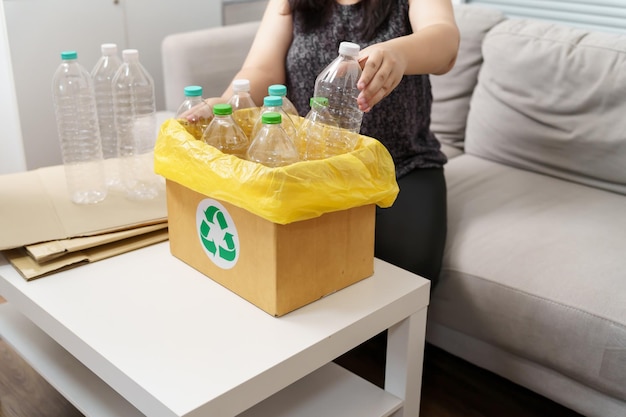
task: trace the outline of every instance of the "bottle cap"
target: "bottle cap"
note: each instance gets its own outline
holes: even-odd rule
[[[280,84],[276,84],[268,87],[268,94],[271,96],[286,96],[287,92],[287,87],[284,85]]]
[[[63,51],[62,53],[61,51],[61,56],[62,60],[66,60],[77,59],[77,52],[75,51]]]
[[[124,61],[128,61],[132,59],[138,59],[138,50],[136,49],[126,49],[122,51],[122,54]]]
[[[281,96],[266,96],[264,99],[264,106],[269,107],[275,107],[282,106],[283,104],[283,100]]]
[[[282,117],[280,113],[276,112],[267,112],[262,115],[262,123],[265,124],[280,124],[282,121]]]
[[[113,55],[117,53],[117,44],[113,43],[106,43],[101,45],[101,51],[103,55],[107,55],[108,56]]]
[[[215,104],[213,107],[213,111],[214,115],[231,115],[232,113],[232,106],[229,104],[223,103],[219,103],[221,104]]]
[[[200,86],[188,86],[184,88],[184,93],[186,97],[196,97],[201,96],[203,92],[203,88]]]
[[[324,97],[312,97],[310,100],[310,106],[313,106],[314,103],[326,107],[329,105],[328,98]]]
[[[250,90],[250,81],[247,79],[237,79],[232,82],[233,91],[236,92],[243,92],[241,91],[249,92]]]
[[[360,47],[358,44],[344,41],[340,43],[339,50],[339,54],[344,55],[352,56],[354,57],[358,56],[358,55],[360,51]]]

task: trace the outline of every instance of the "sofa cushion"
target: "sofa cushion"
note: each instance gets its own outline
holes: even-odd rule
[[[626,194],[626,68],[626,35],[596,32],[545,22],[517,19],[509,19],[499,24],[486,35],[483,45],[483,64],[472,99],[466,135],[466,152],[496,161],[619,193]]]
[[[446,167],[449,212],[448,237],[440,282],[434,292],[429,310],[429,320],[501,348],[617,398],[626,400],[626,275],[624,260],[626,244],[626,198],[618,194],[588,187],[464,154],[449,161]]]
[[[444,75],[431,77],[433,100],[431,128],[441,142],[462,149],[465,135],[466,122],[471,95],[476,83],[479,70],[482,60],[481,46],[484,36],[491,28],[504,19],[504,15],[494,9],[484,8],[477,6],[460,4],[455,6],[455,16],[461,36],[457,60],[453,69]]]
[[[441,151],[445,154],[448,159],[450,159],[459,155],[463,154],[463,150],[458,147],[450,145],[444,142],[445,143],[441,143]]]

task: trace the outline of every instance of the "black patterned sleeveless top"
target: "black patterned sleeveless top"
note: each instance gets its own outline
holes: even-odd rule
[[[404,76],[400,84],[385,98],[363,116],[361,134],[378,139],[388,149],[394,160],[397,178],[401,177],[416,168],[431,168],[442,167],[447,161],[438,141],[430,130],[430,115],[432,98],[429,75]],[[369,45],[412,33],[408,15],[408,0],[388,0],[394,2],[389,18],[379,29],[373,40],[366,41],[359,36],[358,25],[364,10],[359,3],[352,5],[337,5],[331,19],[326,25],[305,33],[300,22],[303,16],[293,15],[293,40],[286,57],[286,80],[288,95],[303,117],[309,110],[309,100],[313,93],[316,76],[337,56],[340,42],[345,41],[355,42],[363,48]]]

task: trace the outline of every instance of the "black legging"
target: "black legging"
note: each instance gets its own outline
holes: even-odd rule
[[[447,226],[447,194],[445,178],[443,169],[417,169],[399,179],[398,183],[400,191],[392,207],[385,209],[377,208],[376,219],[375,256],[386,261],[430,280],[432,290],[438,281],[446,238]]]
[[[392,207],[385,209],[377,208],[376,219],[375,256],[430,280],[432,291],[438,281],[447,231],[447,191],[443,169],[417,169],[398,180],[400,191]],[[383,387],[384,377],[387,331],[384,331],[338,358],[336,362],[376,384]]]

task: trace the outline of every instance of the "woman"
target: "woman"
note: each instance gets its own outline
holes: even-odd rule
[[[288,96],[303,117],[308,111],[316,77],[336,56],[341,41],[350,41],[361,45],[360,61],[364,70],[358,84],[360,92],[357,102],[364,112],[361,133],[375,138],[385,145],[393,157],[400,192],[392,207],[385,209],[376,208],[375,256],[431,280],[431,291],[438,281],[446,236],[446,187],[443,169],[446,159],[437,140],[429,129],[432,98],[428,74],[444,74],[453,67],[458,49],[459,35],[450,0],[270,0],[250,51],[240,71],[235,77],[249,79],[251,83],[251,94],[256,103],[261,103],[270,84],[286,84]],[[386,345],[386,331],[337,359],[338,363],[382,386],[383,381]],[[224,102],[233,94],[229,87],[220,98],[209,99],[209,103]],[[375,373],[367,375],[361,373],[373,365]]]
[[[429,130],[432,99],[428,74],[443,74],[453,67],[458,47],[459,37],[450,0],[270,0],[250,51],[240,71],[235,77],[249,79],[251,83],[251,94],[256,103],[262,103],[269,84],[287,84],[289,97],[302,116],[307,113],[316,77],[337,55],[339,43],[346,40],[359,44],[362,48],[359,58],[364,70],[357,86],[361,91],[357,101],[364,114],[361,133],[376,138],[386,146],[394,160],[400,192],[392,208],[377,210],[376,225],[375,256],[431,280],[433,288],[438,279],[446,236],[446,187],[442,169],[446,159],[437,140]],[[211,103],[226,101],[233,94],[229,87],[220,98],[209,99]]]

